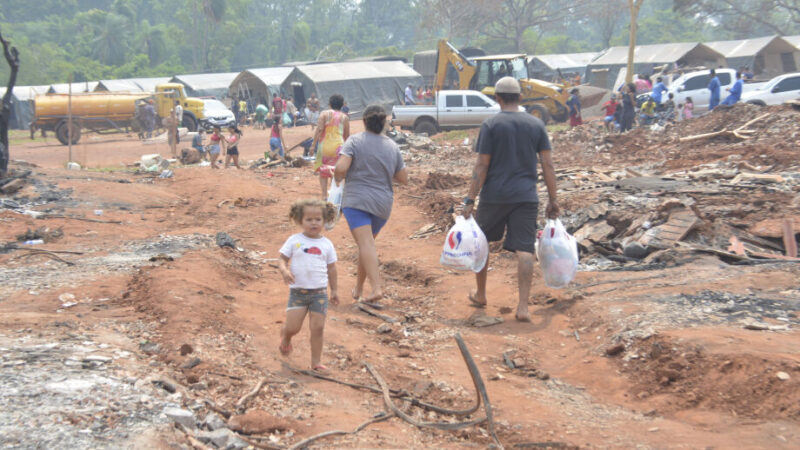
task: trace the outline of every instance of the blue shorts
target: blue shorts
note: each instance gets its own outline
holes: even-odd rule
[[[379,217],[367,212],[357,209],[344,207],[346,208],[342,208],[342,212],[346,219],[351,230],[366,225],[371,225],[372,234],[376,236],[386,223],[388,221]]]
[[[614,120],[614,116],[612,115],[608,116],[605,116],[604,120],[606,121],[604,122],[613,122]]]
[[[220,152],[220,146],[217,144],[212,144],[209,148],[209,153],[213,155],[221,153]]]
[[[278,151],[279,155],[283,157],[284,155],[284,151],[280,138],[274,137],[273,136],[270,140],[270,147],[271,151],[279,150]]]

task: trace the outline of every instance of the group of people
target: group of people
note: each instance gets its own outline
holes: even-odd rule
[[[214,127],[209,137],[209,144],[205,146],[205,129],[199,128],[197,133],[192,140],[192,147],[197,150],[200,154],[201,159],[209,161],[212,169],[219,169],[218,161],[220,156],[224,155],[224,168],[228,168],[231,161],[237,169],[242,169],[239,165],[239,151],[238,146],[242,139],[243,133],[237,125],[233,125],[228,128],[228,136],[224,135],[220,127]]]
[[[521,89],[517,79],[505,77],[496,82],[495,91],[501,112],[482,123],[476,146],[477,156],[467,197],[462,202],[463,217],[473,216],[489,242],[504,240],[503,248],[517,254],[519,297],[515,316],[518,321],[530,321],[528,306],[532,280],[539,202],[537,191],[538,169],[540,163],[548,193],[547,218],[558,218],[560,211],[556,195],[556,179],[551,154],[551,145],[543,122],[529,114],[520,111]],[[323,195],[330,177],[337,183],[344,182],[342,212],[358,247],[358,267],[352,298],[356,301],[379,302],[385,295],[379,272],[376,239],[390,217],[393,203],[393,184],[408,184],[408,174],[398,145],[385,135],[387,114],[381,106],[368,106],[363,114],[365,132],[349,135],[349,118],[341,113],[342,97],[335,95],[330,98],[330,109],[322,112],[314,140],[318,157],[314,169],[320,173]],[[329,302],[335,305],[340,301],[335,244],[322,235],[325,225],[336,221],[336,210],[321,199],[298,200],[291,208],[289,218],[300,227],[300,232],[289,237],[280,250],[279,270],[289,289],[286,320],[281,332],[279,350],[285,357],[292,352],[292,339],[300,330],[307,314],[309,318],[312,370],[328,371],[322,363],[323,331]],[[487,286],[489,260],[476,276],[476,289],[467,295],[470,306],[484,309],[489,302]],[[369,294],[364,293],[367,280],[370,286]]]
[[[418,86],[415,91],[414,86],[410,84],[405,88],[404,95],[404,103],[407,105],[430,105],[434,103],[434,94],[432,86]],[[457,85],[454,89],[458,89]]]

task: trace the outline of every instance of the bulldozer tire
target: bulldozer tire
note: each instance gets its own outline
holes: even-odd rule
[[[181,126],[187,128],[189,132],[197,131],[198,122],[194,115],[194,114],[185,110],[183,114]]]
[[[557,122],[566,122],[569,117],[569,112],[567,108],[562,105],[563,104],[557,103],[557,110],[556,114],[551,115],[551,119]]]
[[[550,121],[550,116],[547,110],[544,106],[538,104],[534,104],[527,107],[527,111],[532,115],[539,118],[545,125]]]
[[[62,145],[68,145],[69,135],[69,127],[67,121],[63,121],[55,128],[55,133],[57,138]],[[73,123],[72,126],[72,143],[73,145],[78,143],[81,135],[80,125]]]
[[[426,133],[429,137],[435,135],[438,131],[436,125],[430,120],[420,120],[415,124],[414,129],[414,133],[419,134]]]

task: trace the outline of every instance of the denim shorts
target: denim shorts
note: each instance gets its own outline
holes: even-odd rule
[[[307,289],[291,288],[287,308],[287,310],[306,308],[310,312],[326,315],[328,307],[328,297],[327,288],[313,289]]]

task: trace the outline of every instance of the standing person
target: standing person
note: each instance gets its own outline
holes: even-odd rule
[[[746,80],[751,80],[755,77],[753,73],[748,66],[745,66],[742,72],[742,77]]]
[[[330,109],[321,113],[312,146],[316,151],[314,170],[319,173],[319,179],[323,197],[327,198],[328,181],[332,176],[344,142],[350,137],[350,130],[349,117],[341,111],[344,104],[344,99],[342,95],[336,94],[330,97],[329,102]]]
[[[277,115],[273,115],[273,123],[271,128],[270,141],[270,149],[271,157],[280,157],[280,159],[285,159],[285,154],[284,152],[286,147],[282,132],[281,118]]]
[[[663,78],[658,76],[657,82],[653,88],[650,96],[656,104],[656,108],[660,108],[662,101],[662,97],[664,92],[668,91],[668,90],[663,82]]]
[[[146,122],[144,108],[145,110],[145,102],[141,101],[136,101],[135,111],[134,116],[134,125],[136,128],[138,138],[142,141],[145,137],[146,129]]]
[[[573,88],[570,92],[570,96],[567,101],[567,105],[569,109],[570,126],[573,127],[577,126],[582,125],[581,109],[581,105],[580,100],[578,96],[579,92],[578,88]]]
[[[239,101],[240,119],[241,117],[240,124],[244,125],[247,122],[248,110],[246,99],[242,98]]]
[[[423,88],[422,86],[418,86],[416,90],[416,104],[424,104],[424,93]]]
[[[380,105],[370,105],[364,110],[363,119],[366,131],[352,136],[345,142],[335,169],[335,179],[338,184],[345,179],[342,208],[342,212],[346,219],[359,251],[357,279],[356,285],[352,293],[354,299],[360,300],[363,292],[365,280],[369,279],[372,293],[364,300],[370,302],[380,300],[384,295],[380,278],[378,258],[375,239],[390,217],[393,201],[393,182],[408,184],[408,174],[397,144],[382,133],[386,126],[386,113]]]
[[[604,122],[608,131],[613,131],[615,127],[615,117],[618,104],[616,101],[616,94],[612,93],[609,101],[605,102],[602,106],[605,112]]]
[[[176,146],[178,142],[179,136],[178,138],[177,120],[175,108],[170,112],[170,116],[163,120],[163,124],[167,130],[168,144],[170,148],[171,158],[177,158],[177,151]]]
[[[684,115],[684,119],[688,120],[693,118],[693,110],[694,106],[693,101],[691,97],[687,97],[686,102],[684,105],[683,111]]]
[[[538,208],[537,181],[537,161],[541,159],[542,172],[549,196],[546,212],[548,218],[555,219],[561,214],[556,195],[556,179],[551,156],[551,146],[543,121],[529,114],[518,111],[521,90],[518,81],[512,77],[503,77],[495,85],[496,100],[501,108],[501,112],[484,121],[476,145],[477,158],[468,195],[463,202],[463,216],[468,219],[473,212],[476,197],[480,191],[480,202],[475,219],[489,242],[499,241],[505,233],[504,249],[517,253],[519,299],[516,314],[517,321],[530,321],[528,307],[533,271]],[[488,258],[486,264],[476,276],[477,290],[467,296],[474,306],[485,307],[487,303],[487,279],[489,263]]]
[[[231,99],[231,105],[230,107],[232,112],[233,112],[236,123],[239,123],[241,120],[241,113],[239,107],[239,102],[236,96],[234,95]]]
[[[299,200],[292,205],[289,215],[291,220],[301,227],[302,232],[289,237],[280,250],[279,269],[284,281],[290,288],[285,324],[281,331],[280,353],[284,356],[288,356],[292,350],[291,340],[300,330],[307,314],[309,318],[311,357],[311,369],[325,373],[328,369],[321,362],[325,321],[329,302],[334,305],[339,305],[337,271],[336,267],[337,257],[333,243],[322,235],[324,224],[333,222],[335,215],[334,207],[320,200]],[[330,286],[330,298],[328,294],[328,286]]]
[[[721,85],[719,80],[714,69],[710,69],[710,75],[711,79],[708,86],[708,90],[710,91],[709,111],[713,111],[714,108],[718,105],[720,101],[720,97]]]
[[[212,169],[218,169],[217,161],[221,151],[221,142],[223,138],[221,134],[221,129],[218,127],[214,127],[212,133],[209,137],[210,144],[208,150],[208,152]]]
[[[736,72],[736,80],[732,87],[726,90],[730,93],[722,103],[723,105],[732,106],[740,100],[743,89],[743,83],[742,76],[741,72]]]
[[[637,74],[636,80],[634,81],[635,85],[635,94],[638,94],[646,92],[651,89],[650,88],[646,80],[645,81],[645,76],[641,74]]]
[[[183,108],[180,104],[180,100],[175,100],[175,105],[174,107],[176,115],[177,123],[179,127],[182,125],[183,121]]]
[[[153,105],[155,100],[149,98],[144,108],[144,112],[145,126],[147,131],[146,136],[148,139],[152,138],[153,130],[155,129],[156,121],[156,114],[155,109]]]
[[[412,84],[408,84],[406,88],[405,87],[404,98],[405,105],[415,105],[413,90]]]
[[[305,110],[306,118],[312,126],[312,129],[317,124],[320,112],[320,104],[319,100],[316,95],[313,91],[306,103],[306,108]]]
[[[632,129],[635,116],[635,97],[636,88],[633,83],[629,83],[623,86],[622,99],[622,107],[623,107],[620,131],[624,132]]]
[[[224,168],[228,168],[230,160],[232,159],[235,167],[240,170],[241,168],[238,163],[239,157],[239,153],[238,146],[243,135],[242,131],[234,125],[229,127],[229,136],[225,139],[227,148],[225,157]]]
[[[273,115],[283,116],[282,115],[282,114],[284,110],[284,103],[280,96],[279,97],[277,93],[273,93],[272,103]]]

